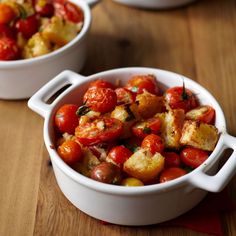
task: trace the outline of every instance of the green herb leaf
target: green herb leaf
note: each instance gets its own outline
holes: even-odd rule
[[[82,116],[88,113],[91,109],[88,107],[90,106],[88,106],[84,104],[85,105],[80,106],[76,112],[77,117],[78,116]]]
[[[146,134],[150,134],[151,133],[151,129],[148,127],[144,127],[143,132]]]

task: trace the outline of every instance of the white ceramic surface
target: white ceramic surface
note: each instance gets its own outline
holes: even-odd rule
[[[235,150],[218,172],[218,163],[220,159],[220,155],[226,148],[236,149],[236,138],[227,134],[224,115],[219,105],[213,96],[201,86],[195,82],[185,77],[171,72],[149,68],[124,68],[102,72],[88,77],[84,77],[71,71],[64,71],[44,86],[34,95],[29,99],[28,106],[44,118],[44,140],[51,159],[55,175],[58,183],[63,193],[77,208],[91,216],[101,220],[117,224],[126,225],[148,225],[163,222],[174,218],[184,213],[192,208],[196,205],[204,198],[208,191],[217,192],[221,191],[227,184],[236,171],[236,155]],[[157,78],[158,83],[163,88],[175,86],[181,86],[184,78],[186,87],[190,89],[195,93],[202,104],[208,104],[214,107],[216,111],[216,125],[221,134],[217,145],[215,149],[208,159],[199,167],[190,173],[174,180],[165,183],[139,187],[130,187],[116,186],[97,182],[78,173],[64,163],[60,158],[55,149],[51,148],[54,144],[54,138],[53,119],[56,111],[62,104],[69,103],[80,103],[87,86],[87,82],[100,78],[113,82],[118,78],[124,84],[131,76],[136,74],[154,74]],[[47,104],[47,100],[60,89],[66,85],[71,85],[67,89],[54,100],[51,104]]]
[[[196,1],[194,0],[113,0],[113,1],[130,6],[134,7],[150,9],[161,9],[172,8],[176,7],[183,6],[190,3]]]
[[[23,99],[32,96],[35,92],[52,78],[62,71],[68,69],[79,72],[83,65],[85,61],[86,57],[86,37],[88,33],[90,27],[91,21],[91,12],[88,4],[93,5],[99,1],[95,0],[72,0],[70,1],[76,4],[81,8],[84,13],[84,24],[82,29],[80,33],[70,42],[63,47],[53,52],[36,58],[12,61],[0,61],[0,99]]]

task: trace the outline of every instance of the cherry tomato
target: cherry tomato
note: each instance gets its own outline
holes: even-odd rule
[[[185,88],[185,86],[181,86],[183,87],[174,87],[167,89],[164,95],[165,99],[167,103],[170,107],[172,109],[182,109],[186,112],[197,107],[198,106],[198,102],[196,97],[190,90]]]
[[[129,104],[135,102],[135,93],[134,93],[131,91],[125,88],[120,87],[120,88],[115,89],[115,90],[117,97],[117,103],[118,105],[123,104]]]
[[[37,0],[35,3],[34,7],[36,12],[41,16],[44,17],[52,17],[54,14],[54,7],[52,3],[48,0]]]
[[[141,146],[142,148],[146,148],[149,149],[152,154],[153,154],[157,153],[155,152],[162,153],[164,149],[164,145],[162,140],[160,136],[153,134],[151,134],[147,136],[143,139]]]
[[[140,186],[144,186],[144,183],[138,179],[137,178],[129,177],[127,178],[122,180],[121,184],[122,186],[133,187]]]
[[[181,163],[180,158],[180,157],[177,153],[173,152],[164,152],[163,156],[165,157],[165,168],[172,167],[179,167]]]
[[[91,174],[91,178],[95,180],[103,183],[112,184],[119,184],[121,181],[122,177],[120,168],[115,165],[111,163],[106,162],[102,162],[102,163],[98,165],[92,170]]]
[[[80,145],[76,142],[72,140],[68,140],[64,142],[59,146],[57,151],[58,151],[59,156],[61,157],[63,161],[70,165],[74,164],[81,160],[82,158],[82,153]]]
[[[175,179],[184,175],[188,173],[183,169],[178,167],[172,167],[165,169],[164,169],[161,173],[159,182],[162,183]]]
[[[19,19],[16,23],[15,26],[18,31],[18,32],[22,33],[23,37],[26,37],[24,38],[28,39],[34,34],[37,32],[38,32],[40,22],[39,20],[39,16],[36,14],[35,14],[28,16],[29,17]]]
[[[1,38],[0,39],[0,60],[15,60],[19,58],[20,52],[20,51],[15,40],[7,37],[3,37]]]
[[[196,168],[202,164],[208,157],[209,156],[208,152],[195,148],[189,147],[187,147],[182,150],[180,154],[181,161],[188,166],[193,167],[191,168]]]
[[[123,125],[122,122],[114,118],[104,117],[98,117],[100,118],[96,118],[90,122],[84,123],[86,124],[81,124],[76,128],[75,133],[76,138],[77,137],[78,141],[84,145],[94,145],[99,143],[108,142],[109,142],[117,138],[121,135],[123,129]]]
[[[16,34],[15,33],[14,28],[6,24],[0,24],[0,38],[5,37],[14,39],[16,38]]]
[[[104,113],[112,111],[115,107],[117,103],[117,98],[116,94],[114,90],[109,88],[91,88],[87,90],[87,91],[84,95],[83,100],[85,105],[94,111]]]
[[[157,118],[153,117],[155,118],[150,118],[144,121],[137,122],[132,128],[132,131],[135,136],[142,139],[146,137],[149,134],[158,134],[159,130],[160,132],[161,125],[161,121],[160,119],[156,117]]]
[[[128,82],[126,88],[131,91],[139,94],[144,92],[145,90],[151,93],[156,95],[160,95],[160,90],[157,84],[155,77],[152,75],[136,75],[138,76],[133,76]]]
[[[187,119],[196,120],[209,124],[213,124],[215,119],[215,111],[213,107],[207,105],[203,105],[191,110],[185,114]]]
[[[89,85],[89,89],[92,88],[107,88],[114,89],[114,85],[111,83],[107,81],[100,79],[96,79],[98,80],[92,81]]]
[[[4,3],[0,3],[0,24],[3,24],[11,22],[16,16],[16,13],[12,7]]]
[[[121,167],[126,160],[133,154],[130,150],[122,145],[120,146],[116,146],[111,149],[108,154],[106,160],[109,162],[111,162],[116,165],[120,167]]]
[[[71,21],[75,23],[79,23],[83,21],[84,17],[83,12],[79,7],[72,3],[68,1],[62,1],[64,0],[58,1],[58,0],[54,2],[55,13],[53,13],[57,16],[59,16],[67,20]]]
[[[74,134],[75,129],[78,125],[79,121],[78,117],[76,114],[76,112],[78,108],[78,106],[73,104],[66,104],[61,107],[60,107],[56,113],[55,118],[55,124],[58,129],[61,133],[65,133],[66,132],[70,134]]]

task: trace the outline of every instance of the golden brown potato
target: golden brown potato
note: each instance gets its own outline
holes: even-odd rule
[[[93,154],[89,149],[90,148],[83,148],[82,151],[83,158],[81,162],[76,163],[73,167],[75,170],[84,175],[88,177],[90,177],[92,171],[94,167],[101,163],[100,162],[98,158],[94,155]]]
[[[215,126],[204,123],[201,122],[188,120],[184,122],[183,130],[182,132],[182,136],[179,142],[183,145],[191,146],[197,148],[208,151],[213,151],[218,140],[219,136],[218,130]]]
[[[129,104],[125,104],[117,106],[115,108],[111,113],[111,117],[114,118],[115,118],[123,122],[123,130],[122,134],[120,138],[127,138],[131,136],[132,135],[131,128],[135,122],[139,119],[139,115],[137,111],[137,105],[134,103],[130,105]]]
[[[150,181],[155,179],[164,167],[164,157],[159,153],[155,153],[157,154],[153,155],[146,149],[142,148],[133,154],[129,159],[125,161],[123,168],[124,172],[125,172],[129,175],[140,180],[144,182]]]
[[[55,16],[51,18],[50,23],[45,26],[46,27],[42,29],[42,32],[43,36],[51,42],[57,45],[62,46],[66,44],[72,40],[74,38],[75,38],[79,31],[78,27],[79,26],[74,23],[69,21],[64,21],[62,18]]]
[[[159,97],[146,91],[144,93],[138,94],[136,98],[136,102],[138,106],[138,111],[141,117],[145,119],[148,118],[153,117],[156,113],[160,113],[161,112],[164,105],[163,101],[163,97]]]
[[[181,109],[175,109],[164,113],[156,114],[158,115],[155,116],[160,118],[162,122],[161,129],[161,136],[166,148],[180,149],[180,140],[182,133],[182,129],[184,121],[185,115],[183,110]]]

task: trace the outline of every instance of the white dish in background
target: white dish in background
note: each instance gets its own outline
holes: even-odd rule
[[[183,6],[190,3],[196,1],[194,0],[113,0],[113,1],[130,6],[134,7],[150,9],[161,9],[172,8],[176,7]]]
[[[25,59],[10,61],[0,61],[0,99],[21,99],[28,98],[34,94],[35,92],[52,78],[62,71],[66,69],[73,70],[79,72],[83,65],[85,61],[86,57],[86,38],[88,34],[90,28],[91,20],[91,11],[89,7],[95,5],[99,0],[69,0],[79,6],[82,10],[84,14],[84,21],[82,29],[75,38],[64,46],[48,54],[33,58],[29,59]]]
[[[220,137],[218,142],[213,152],[205,162],[197,168],[188,174],[171,181],[160,184],[156,184],[139,187],[129,187],[119,186],[101,183],[84,176],[75,171],[62,161],[54,147],[55,137],[54,120],[54,116],[58,108],[64,104],[69,103],[82,103],[82,97],[88,86],[89,82],[101,78],[107,81],[114,82],[118,77],[122,87],[131,76],[139,74],[153,74],[157,79],[158,84],[162,89],[175,86],[182,86],[183,76],[171,72],[150,68],[123,68],[103,72],[86,77],[82,76],[71,71],[64,71],[44,86],[34,95],[29,99],[28,106],[44,118],[44,141],[50,156],[57,182],[65,196],[79,209],[89,215],[98,219],[116,224],[127,225],[148,225],[163,222],[174,218],[188,211],[198,204],[206,195],[208,191],[214,192],[218,192],[222,190],[234,175],[236,171],[236,138],[227,134],[224,115],[220,106],[214,97],[205,89],[194,81],[184,77],[186,87],[192,90],[202,104],[208,104],[215,108],[216,114],[216,120],[215,124],[219,131]],[[235,150],[221,168],[217,171],[222,152],[228,148]],[[46,101],[68,84],[68,86],[50,105]]]

